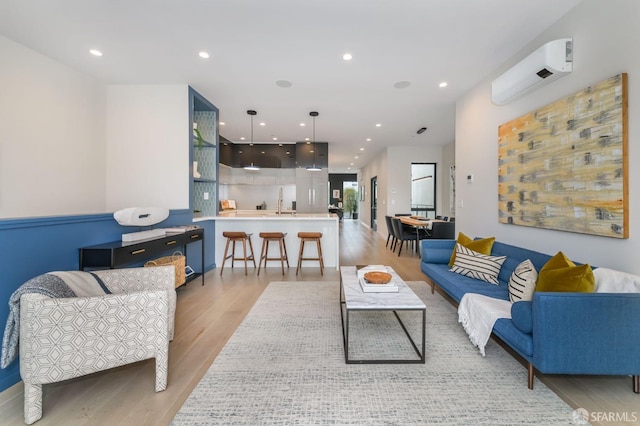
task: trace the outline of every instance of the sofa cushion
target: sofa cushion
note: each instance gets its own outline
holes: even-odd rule
[[[532,300],[533,292],[535,291],[538,274],[530,260],[528,259],[520,263],[513,272],[508,282],[509,293],[511,302],[524,301],[528,301]]]
[[[451,256],[451,248],[430,248],[429,250],[425,250],[422,255],[422,262],[428,263],[443,264],[448,264]]]
[[[538,272],[551,257],[547,254],[499,242],[500,241],[495,241],[492,248],[491,255],[497,256],[506,255],[507,259],[504,264],[499,275],[499,281],[508,283],[511,275],[517,266],[524,260],[529,259]]]
[[[508,300],[508,293],[506,284],[500,285],[491,285],[483,281],[457,274],[449,271],[449,266],[446,264],[441,264],[421,263],[421,270],[446,293],[453,298],[456,302],[460,302],[464,294],[468,292],[483,294],[487,296],[504,300]]]
[[[515,326],[512,319],[501,318],[496,321],[492,332],[528,361],[532,361],[533,353],[533,334],[525,333],[516,327]],[[521,303],[529,303],[527,302],[518,302]]]
[[[474,240],[464,234],[465,233],[460,232],[456,241],[456,243],[482,254],[489,255],[491,254],[492,247],[495,241],[495,237],[486,238],[482,239],[476,239]],[[453,251],[450,255],[449,265],[451,268],[454,264],[456,256],[456,247],[454,247]]]
[[[512,304],[511,311],[512,320],[514,324],[518,329],[524,333],[531,334],[533,329],[532,310],[532,302],[528,301],[520,301]]]
[[[545,264],[540,271],[536,287],[536,291],[545,292],[594,292],[595,280],[591,266],[587,264],[577,266],[560,251]]]
[[[456,244],[456,258],[451,271],[465,276],[488,282],[492,284],[498,284],[498,275],[506,256],[495,256],[485,255],[465,247],[460,244]]]

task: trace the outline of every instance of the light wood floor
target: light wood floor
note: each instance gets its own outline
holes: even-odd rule
[[[270,281],[297,281],[340,280],[336,269],[326,268],[323,277],[311,261],[296,278],[294,264],[283,277],[280,268],[274,263],[257,277],[254,270],[246,276],[239,262],[233,270],[226,265],[224,275],[220,277],[218,268],[207,273],[205,287],[195,281],[178,290],[175,339],[170,345],[169,380],[167,390],[159,393],[154,393],[154,362],[150,360],[64,382],[44,386],[43,417],[37,425],[168,425],[171,420]],[[574,408],[581,407],[593,412],[635,413],[640,419],[640,396],[631,391],[631,379],[626,377],[598,377],[546,376],[541,379]],[[367,264],[386,264],[392,266],[404,280],[424,280],[417,255],[405,248],[400,258],[385,247],[385,240],[356,221],[346,220],[340,225],[340,261],[342,265]],[[23,388],[21,383],[0,394],[0,425],[23,425]],[[523,366],[522,375],[522,392],[527,392],[526,370]],[[442,303],[450,303],[442,297]],[[253,245],[260,246],[255,240]]]

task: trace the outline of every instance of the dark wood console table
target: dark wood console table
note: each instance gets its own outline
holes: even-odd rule
[[[202,268],[204,268],[205,260],[204,229],[198,228],[177,234],[171,234],[161,237],[131,242],[116,241],[80,248],[79,266],[81,271],[90,268],[96,269],[105,268],[113,269],[137,262],[148,260],[155,256],[166,252],[174,247],[182,246],[185,258],[187,254],[187,245],[197,241],[201,241],[202,251]],[[204,272],[195,273],[187,278],[186,283],[199,277],[202,279],[202,285],[204,285]]]

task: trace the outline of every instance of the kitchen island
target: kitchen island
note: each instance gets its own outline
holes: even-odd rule
[[[279,214],[275,211],[246,210],[240,211],[222,212],[217,216],[194,218],[194,223],[205,221],[215,221],[215,267],[221,267],[223,259],[226,242],[223,232],[228,231],[242,231],[253,234],[251,238],[257,266],[259,260],[262,240],[259,236],[259,232],[282,232],[287,233],[285,239],[289,260],[289,266],[295,268],[298,260],[299,244],[298,232],[323,232],[321,242],[325,267],[329,267],[339,269],[339,220],[337,214],[319,213],[296,214],[290,211],[286,211]],[[304,257],[316,257],[317,253],[315,244],[306,244]],[[318,261],[303,261],[302,266],[318,267]],[[277,245],[272,244],[270,248],[270,256],[279,255]],[[280,267],[280,262],[270,261],[266,267]],[[230,258],[224,268],[230,267]],[[241,246],[237,252],[241,256]]]

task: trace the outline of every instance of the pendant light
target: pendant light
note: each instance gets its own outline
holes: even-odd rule
[[[315,134],[315,120],[319,113],[315,111],[313,111],[308,114],[313,118],[313,136],[312,140],[313,146],[313,165],[309,167],[305,168],[309,171],[321,171],[322,167],[316,166],[316,155]]]
[[[254,110],[247,110],[247,114],[250,116],[251,126],[250,145],[252,148],[252,153],[253,151],[253,117],[258,113]],[[250,165],[243,166],[245,170],[254,171],[259,171],[260,167],[256,165],[255,166],[253,161],[251,161]]]

